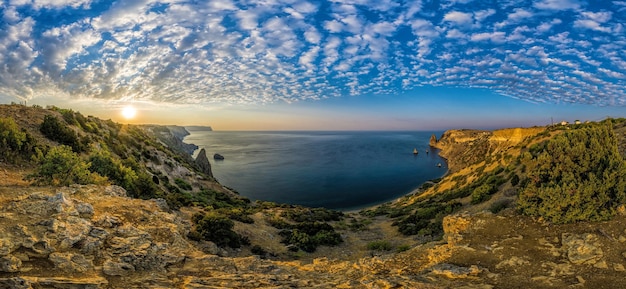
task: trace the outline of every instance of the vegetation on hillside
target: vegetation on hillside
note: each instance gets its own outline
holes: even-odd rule
[[[526,179],[525,184],[519,195],[518,208],[525,214],[541,217],[551,222],[558,223],[607,220],[615,214],[617,207],[626,203],[626,164],[618,150],[617,143],[610,120],[599,124],[589,124],[565,132],[533,146],[521,156],[521,163],[525,170]]]

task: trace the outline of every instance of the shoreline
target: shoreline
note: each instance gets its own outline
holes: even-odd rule
[[[383,202],[378,204],[370,205],[360,208],[342,210],[344,209],[335,209],[338,211],[349,214],[356,213],[357,215],[360,211],[374,209],[378,207],[387,203],[394,203],[399,201],[403,198],[407,196],[415,194],[419,192],[423,185],[430,183],[437,184],[432,180],[440,179],[444,178],[450,174],[450,169],[448,165],[448,160],[440,155],[441,149],[437,148],[439,151],[438,156],[444,160],[446,164],[446,172],[439,178],[428,180],[422,183],[417,187],[413,189],[409,192],[405,194],[391,200]]]
[[[432,151],[436,149],[436,156],[441,159],[444,164],[445,162],[445,172],[438,177],[430,179],[428,179],[421,183],[417,184],[414,188],[407,191],[389,199],[383,201],[379,201],[368,204],[360,205],[354,207],[340,208],[329,208],[321,206],[314,206],[300,205],[303,206],[313,208],[320,207],[345,213],[357,213],[364,210],[373,209],[378,207],[384,204],[397,202],[402,199],[409,195],[417,194],[425,184],[434,183],[433,180],[441,179],[447,176],[450,172],[449,164],[447,159],[441,156],[441,149],[430,145],[430,150]],[[186,141],[185,141],[191,133],[188,130],[189,134],[180,138],[181,142],[197,146],[196,144]],[[191,157],[194,158],[200,149],[199,147],[190,154]],[[299,205],[285,202],[284,204],[295,205]],[[220,185],[225,186],[220,183],[216,180]],[[258,200],[263,201],[263,198]]]

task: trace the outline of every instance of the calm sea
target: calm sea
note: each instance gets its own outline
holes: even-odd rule
[[[430,136],[434,133],[439,136],[442,132],[312,132],[308,131],[280,132],[200,131],[188,129],[191,134],[185,138],[184,142],[193,143],[206,150],[212,166],[213,174],[220,183],[236,190],[242,195],[251,199],[345,210],[362,208],[392,200],[408,193],[428,180],[443,176],[447,169],[445,161],[437,155],[437,151],[428,146]],[[215,153],[223,154],[224,160],[212,160]],[[418,148],[419,155],[413,155],[413,148]]]

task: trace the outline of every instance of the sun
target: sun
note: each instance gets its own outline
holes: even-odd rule
[[[128,120],[132,119],[136,116],[137,110],[132,106],[128,105],[123,108],[121,113],[124,118]]]

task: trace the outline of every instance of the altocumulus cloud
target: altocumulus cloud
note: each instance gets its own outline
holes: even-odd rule
[[[626,1],[541,0],[501,1],[473,0],[423,1],[357,0],[328,1],[277,0],[273,1],[227,0],[197,1],[175,0],[5,0],[0,3],[0,95],[24,100],[49,95],[68,98],[128,99],[195,104],[219,102],[238,103],[263,103],[366,94],[393,94],[427,85],[486,88],[507,96],[534,102],[567,102],[626,106]]]

